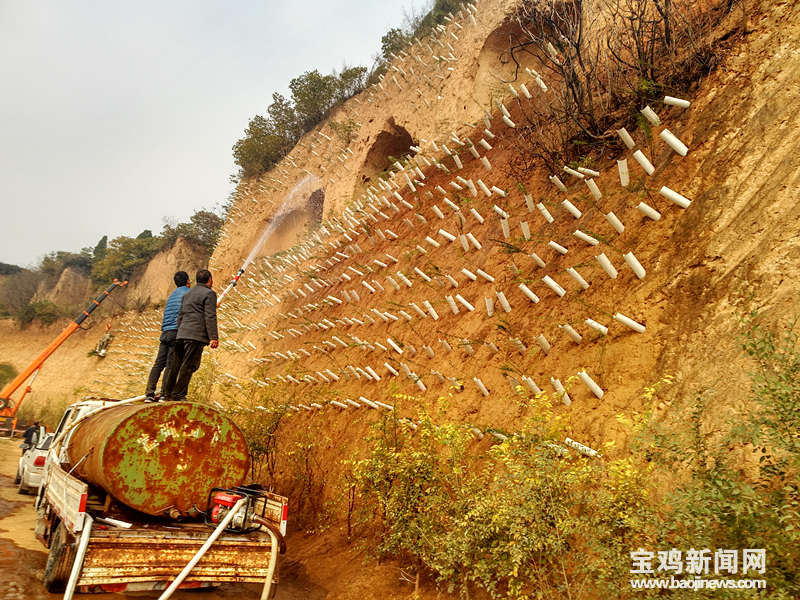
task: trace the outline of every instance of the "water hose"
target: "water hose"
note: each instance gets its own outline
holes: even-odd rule
[[[244,274],[245,269],[241,268],[234,277],[231,281],[229,285],[224,289],[218,297],[216,306],[219,307],[222,301],[227,295],[237,284],[242,274]]]
[[[167,589],[163,593],[158,600],[167,600],[172,594],[189,574],[211,546],[222,533],[239,510],[246,501],[246,498],[240,498],[212,533],[197,553],[191,560]]]

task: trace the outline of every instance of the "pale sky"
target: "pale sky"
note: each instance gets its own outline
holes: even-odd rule
[[[185,222],[194,211],[224,202],[233,188],[228,176],[236,172],[231,150],[253,116],[265,113],[274,91],[288,96],[289,80],[315,68],[325,75],[347,63],[369,67],[385,32],[402,24],[403,7],[412,8],[412,0],[397,3],[378,0],[229,0],[221,3],[208,0],[0,0],[0,224],[0,262],[30,266],[48,252],[93,247],[102,237],[135,236],[147,228],[158,234],[165,215]]]

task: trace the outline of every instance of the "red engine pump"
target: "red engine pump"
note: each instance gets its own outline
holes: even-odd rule
[[[279,540],[280,548],[280,554],[284,554],[286,547],[284,537],[265,517],[266,503],[266,494],[258,490],[240,487],[232,490],[220,488],[211,489],[208,504],[210,508],[206,513],[206,524],[213,527],[222,522],[240,499],[244,498],[245,502],[224,530],[237,533],[249,533],[259,530],[262,526],[271,530]]]

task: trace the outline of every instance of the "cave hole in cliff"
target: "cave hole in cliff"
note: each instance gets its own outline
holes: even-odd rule
[[[405,128],[396,124],[393,117],[389,117],[383,130],[376,137],[367,153],[362,170],[362,183],[368,183],[371,177],[386,170],[391,166],[388,161],[389,157],[398,158],[409,153],[410,146],[415,144],[412,138]]]

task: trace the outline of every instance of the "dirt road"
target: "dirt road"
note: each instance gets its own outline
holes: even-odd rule
[[[0,438],[0,600],[52,600],[61,596],[45,593],[41,580],[48,554],[39,541],[34,538],[35,512],[33,506],[34,496],[19,495],[13,481],[20,455],[19,439]],[[328,596],[328,591],[310,582],[303,565],[286,557],[281,566],[282,581],[278,588],[276,600],[321,600]],[[209,593],[185,591],[176,592],[172,597],[176,600],[244,600],[259,599],[262,587],[254,584],[231,584],[224,585]],[[146,599],[159,597],[159,592],[126,594],[75,595],[75,599],[112,600],[128,598]]]

